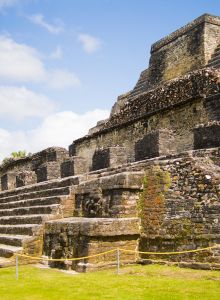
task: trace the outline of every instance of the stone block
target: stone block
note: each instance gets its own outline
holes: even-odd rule
[[[75,190],[75,199],[74,216],[95,217],[132,217],[136,216],[137,211],[136,210],[142,184],[144,176],[144,172],[124,172],[126,173],[121,173],[103,177],[86,182],[82,182]]]
[[[151,48],[151,56],[149,64],[149,75],[151,84],[155,84],[165,80],[169,80],[175,78],[193,70],[201,68],[207,63],[219,42],[220,30],[220,21],[219,17],[204,14],[186,25],[153,44]]]
[[[16,177],[16,187],[19,187],[27,185],[33,184],[37,182],[37,176],[35,172],[33,171],[22,171],[24,172],[20,172]]]
[[[159,130],[153,131],[147,134],[140,140],[135,144],[135,161],[143,160],[149,158],[157,157],[159,156],[171,154],[175,152],[175,147],[174,138],[171,130],[163,129]]]
[[[212,124],[205,126],[206,125],[201,125],[201,126],[194,129],[194,149],[199,149],[210,148],[219,147],[220,145],[220,122],[213,122]]]
[[[60,162],[67,158],[68,156],[68,152],[67,150],[63,148],[58,148],[59,147],[55,148],[50,148],[49,147],[50,151],[46,151],[45,154],[46,159],[45,157],[45,159],[47,162],[56,161]]]
[[[126,149],[123,147],[115,146],[117,147],[111,147],[104,149],[97,149],[94,154],[92,160],[92,170],[97,170],[106,168],[111,167],[117,167],[118,165],[125,164],[127,161]]]
[[[35,170],[39,168],[39,166],[45,163],[50,162],[57,162],[61,163],[62,162],[66,159],[68,158],[68,152],[65,148],[57,147],[51,147],[44,150],[33,155],[32,160],[32,169]]]
[[[16,173],[12,172],[9,172],[5,174],[1,177],[1,187],[2,191],[6,190],[10,190],[16,188]]]
[[[61,177],[60,170],[60,164],[57,162],[49,162],[42,164],[36,171],[37,178],[37,182],[41,182],[46,181],[53,179],[59,178]]]
[[[49,221],[45,225],[44,254],[50,257],[57,258],[67,258],[88,256],[119,248],[134,250],[136,249],[139,235],[139,219],[137,218],[118,219],[110,218],[68,218],[63,220]],[[84,260],[73,262],[71,268],[80,272],[97,269],[114,265],[116,260],[116,252],[105,254],[104,256],[95,258],[93,257]],[[134,262],[135,256],[133,253],[125,253],[121,252],[121,259],[125,262]],[[59,267],[68,268],[64,263],[53,263],[52,267]]]
[[[210,120],[220,121],[220,93],[217,94],[213,95],[212,95],[206,98],[204,105],[208,113]]]
[[[87,171],[86,168],[85,159],[81,157],[73,156],[75,157],[72,157],[62,163],[61,164],[61,178],[66,177],[81,174],[85,173]]]

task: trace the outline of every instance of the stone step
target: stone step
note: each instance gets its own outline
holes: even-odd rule
[[[57,196],[69,195],[70,191],[70,187],[63,187],[59,188],[53,189],[39,191],[35,191],[35,192],[19,194],[7,197],[1,198],[0,200],[0,204],[17,201],[31,199],[40,198],[44,197]]]
[[[59,208],[59,205],[55,204],[51,205],[43,205],[39,206],[23,207],[11,209],[8,209],[0,210],[0,216],[16,216],[20,215],[37,214],[56,214]]]
[[[218,56],[218,58],[217,56],[215,60],[210,60],[208,63],[208,65],[212,65],[217,64],[220,60],[220,56]]]
[[[19,225],[0,225],[0,234],[6,234],[23,235],[28,235],[30,236],[38,234],[42,226],[41,225],[33,224],[21,224]]]
[[[220,49],[218,46],[213,54],[212,53],[211,59],[219,55],[220,53]]]
[[[214,61],[209,61],[208,65],[206,66],[214,66],[220,63],[220,57]]]
[[[34,238],[27,235],[14,235],[4,234],[0,234],[0,244],[2,244],[14,246],[22,247],[23,243],[29,240]]]
[[[7,203],[0,203],[0,210],[5,209],[16,208],[21,207],[38,206],[44,205],[59,204],[64,196],[59,196],[61,197],[55,196],[57,197],[48,197],[31,199],[15,201]]]
[[[211,64],[207,65],[208,67],[219,68],[220,68],[220,62],[219,60],[218,64]]]
[[[4,257],[0,257],[0,268],[8,267],[14,265],[14,262],[13,261],[9,259]]]
[[[144,86],[140,86],[140,87],[134,89],[131,93],[132,96],[142,93],[145,91],[145,87]]]
[[[141,85],[146,84],[146,80],[147,79],[143,78],[139,80],[135,86],[134,89]]]
[[[76,185],[79,183],[79,177],[77,176],[74,176],[66,178],[53,180],[46,182],[39,183],[31,185],[18,188],[13,190],[9,190],[0,192],[0,199],[3,198],[7,198],[11,196],[16,196],[19,194],[23,194],[40,191],[45,190],[55,189],[69,186]]]
[[[42,223],[51,219],[51,216],[47,214],[48,215],[43,215],[37,214],[39,215],[35,215],[17,216],[10,216],[0,217],[0,225],[9,225],[34,224],[42,224]]]
[[[208,112],[209,110],[209,116],[211,120],[215,120],[217,121],[219,120],[220,104],[220,100],[219,102],[220,97],[220,93],[219,93],[212,96],[207,97],[206,100],[205,106],[207,110]]]
[[[20,252],[24,249],[21,247],[12,246],[10,245],[0,244],[0,257],[11,258],[9,257],[13,256],[15,253]]]
[[[146,82],[144,80],[142,83],[138,83],[134,88],[132,92],[136,91],[137,90],[142,88],[146,88],[147,86]]]
[[[208,63],[208,64],[213,63],[219,60],[220,58],[220,53],[219,55],[214,57],[215,58],[211,58]]]
[[[140,89],[140,90],[132,92],[130,96],[129,95],[130,98],[129,99],[133,98],[145,92],[145,89]]]

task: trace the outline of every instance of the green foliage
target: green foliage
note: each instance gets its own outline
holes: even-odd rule
[[[2,164],[3,165],[4,165],[11,161],[12,159],[13,158],[9,158],[7,157],[3,159]]]
[[[59,299],[68,300],[96,300],[100,299],[119,300],[142,300],[146,299],[167,300],[185,300],[187,299],[194,300],[198,299],[203,300],[215,300],[219,299],[220,291],[220,273],[217,271],[209,271],[182,269],[175,267],[171,267],[155,265],[151,265],[145,266],[138,265],[121,268],[120,275],[115,275],[115,269],[103,271],[70,275],[57,270],[49,269],[42,269],[32,266],[19,266],[19,278],[16,282],[15,275],[15,267],[0,269],[0,299],[5,300],[55,300]]]
[[[18,150],[20,151],[16,151],[12,152],[10,157],[7,157],[2,160],[2,167],[5,167],[3,166],[17,159],[23,158],[27,156],[31,155],[31,153],[26,154],[28,153],[24,150]]]
[[[11,157],[17,159],[18,158],[22,158],[27,156],[25,155],[27,155],[25,150],[19,150],[21,151],[13,152],[11,153]]]

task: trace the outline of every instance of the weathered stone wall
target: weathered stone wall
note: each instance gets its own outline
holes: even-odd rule
[[[97,218],[93,219],[81,218],[69,218],[69,219],[51,222],[46,223],[44,242],[44,254],[50,257],[57,258],[67,258],[88,256],[118,248],[122,248],[135,250],[139,233],[139,218],[129,218],[125,220],[117,219],[101,219]],[[108,266],[115,265],[116,261],[116,252],[112,252],[99,257],[90,258],[74,262],[64,263],[52,263],[53,266],[71,268],[80,271],[93,270]],[[121,258],[125,262],[134,262],[134,254],[128,253],[123,253]]]
[[[63,162],[64,160],[68,158],[68,153],[66,149],[65,148],[57,147],[50,147],[40,152],[36,153],[31,157],[32,159],[32,167],[34,171],[41,165],[48,162],[53,162],[55,161],[59,163],[59,164]]]
[[[171,41],[169,41],[160,48],[155,46],[152,47],[151,56],[149,64],[149,84],[152,85],[175,78],[193,70],[198,69],[205,65],[204,48],[204,25],[200,24],[189,31],[180,35],[176,38]]]
[[[125,170],[121,173],[120,169],[108,169],[100,173],[90,173],[84,182],[82,177],[79,185],[74,188],[73,207],[75,218],[50,222],[46,224],[44,243],[44,251],[46,255],[58,258],[86,256],[114,249],[118,247],[133,250],[138,249],[142,251],[160,252],[189,250],[206,247],[220,242],[219,234],[220,230],[220,147],[211,149],[191,151],[176,155],[136,162],[120,168]],[[220,260],[218,250],[212,250],[191,254],[187,254],[175,256],[162,256],[161,259],[174,261],[197,262],[207,262],[206,267],[219,268]],[[70,267],[81,271],[115,264],[113,254],[89,260],[71,265]],[[141,219],[141,227],[137,227],[131,222],[137,222],[136,215]],[[122,260],[134,261],[134,256],[125,256]],[[141,255],[142,258],[154,259],[159,257],[151,255],[152,256]],[[56,264],[54,265],[64,267],[64,265]]]
[[[206,98],[206,102],[204,104],[208,112],[209,118],[210,120],[219,121],[220,121],[220,95],[219,93],[213,96],[209,96],[211,97]]]
[[[146,117],[150,115],[155,115],[162,111],[169,109],[172,110],[177,106],[182,104],[188,101],[192,101],[198,98],[206,98],[219,92],[219,81],[220,75],[219,70],[215,70],[211,68],[204,68],[190,73],[179,78],[165,83],[138,96],[132,101],[127,102],[125,106],[121,109],[119,114],[113,115],[105,124],[104,128],[108,129],[122,125],[136,120],[142,117]]]
[[[159,41],[152,45],[151,52],[151,56],[149,66],[149,83],[150,85],[175,78],[194,70],[204,67],[207,63],[219,42],[220,38],[220,18],[208,15],[203,15],[192,22],[181,28]]]
[[[204,29],[204,46],[205,52],[204,50],[205,59],[205,63],[207,64],[211,57],[211,56],[214,52],[215,48],[219,45],[220,39],[220,22],[216,20],[215,18],[216,22],[207,22],[207,23]]]
[[[0,174],[1,176],[9,172],[18,173],[26,171],[31,171],[32,169],[31,158],[30,156],[26,156],[28,157],[17,159],[11,159],[6,163],[0,166]]]
[[[86,173],[86,170],[85,159],[81,157],[73,156],[65,160],[61,163],[61,177],[66,177]]]
[[[206,67],[205,69],[193,72],[176,80],[171,81],[168,83],[141,95],[134,100],[126,104],[119,114],[113,115],[105,124],[105,129],[75,141],[70,147],[70,155],[75,155],[85,157],[87,171],[92,170],[92,161],[94,153],[98,149],[118,146],[125,147],[127,155],[128,162],[133,162],[138,155],[135,152],[140,141],[145,139],[148,134],[151,135],[159,130],[164,129],[173,133],[167,143],[157,143],[158,139],[152,140],[148,147],[158,149],[146,156],[140,155],[141,159],[158,155],[165,155],[189,150],[194,148],[194,138],[193,129],[199,124],[206,124],[211,120],[219,119],[219,72]],[[155,145],[151,145],[154,141]]]
[[[60,178],[61,176],[60,167],[60,163],[56,161],[49,161],[51,162],[44,163],[39,166],[36,171],[37,177],[37,182],[41,182],[46,181],[53,179]]]
[[[135,145],[135,161],[137,161],[149,158],[156,157],[163,155],[171,154],[176,152],[175,137],[174,139],[173,132],[171,131],[166,129],[162,129],[160,130],[152,131],[144,136],[143,139],[139,140]]]
[[[105,168],[113,167],[113,168],[123,164],[127,163],[127,159],[126,150],[124,147],[115,146],[117,147],[111,147],[104,149],[97,149],[93,155],[92,160],[92,170],[97,170]]]
[[[210,148],[219,147],[220,145],[220,122],[218,121],[214,121],[205,125],[203,124],[199,126],[194,129],[194,149]]]
[[[26,170],[22,172],[16,174],[16,187],[21,187],[27,185],[33,184],[37,182],[37,176],[35,172],[33,171],[28,171]]]
[[[220,221],[220,191],[219,187],[220,177],[220,170],[219,165],[212,159],[214,158],[219,161],[220,157],[219,149],[207,151],[191,152],[192,155],[167,161],[155,161],[150,165],[145,167],[144,188],[140,198],[139,209],[140,216],[142,221],[141,226],[141,235],[139,247],[140,251],[153,251],[157,252],[166,251],[178,251],[206,247],[212,244],[219,243]],[[215,251],[206,251],[195,254],[188,254],[176,256],[170,256],[169,259],[174,260],[189,260],[193,257],[194,260],[216,263],[220,263],[220,258],[217,252],[215,257]]]
[[[1,177],[1,190],[5,190],[12,189],[16,188],[16,173],[12,172],[9,172],[7,173],[2,176]]]
[[[142,72],[133,90],[126,94],[124,101],[118,99],[113,108],[110,118],[111,118],[113,114],[118,114],[127,102],[132,102],[135,98],[143,93],[148,91],[159,84],[164,83],[172,79],[176,78],[194,70],[197,70],[206,66],[219,44],[220,38],[220,18],[218,17],[205,14],[196,19],[190,23],[158,41],[152,45],[149,67]]]
[[[122,218],[135,217],[137,212],[136,208],[137,208],[138,193],[140,189],[141,185],[141,179],[143,176],[142,172],[124,172],[106,176],[100,176],[94,179],[90,179],[81,182],[75,190],[75,203],[74,216],[92,217],[94,218],[107,217]]]
[[[60,166],[64,160],[65,160],[69,157],[68,152],[66,149],[58,147],[51,147],[39,152],[28,156],[24,158],[18,159],[11,159],[6,163],[0,166],[1,184],[1,190],[11,189],[25,185],[36,183],[53,179],[60,178],[61,176]]]

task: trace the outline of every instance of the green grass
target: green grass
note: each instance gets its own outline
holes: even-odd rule
[[[59,300],[67,300],[72,299],[77,300],[90,299],[88,300],[107,299],[120,299],[131,300],[148,299],[152,300],[165,299],[177,300],[186,299],[200,299],[198,300],[207,299],[215,300],[220,299],[220,272],[210,271],[202,271],[155,265],[149,266],[131,266],[121,269],[121,275],[116,275],[114,270],[102,271],[91,273],[71,275],[52,269],[41,269],[34,266],[23,266],[19,267],[19,281],[15,279],[15,267],[0,269],[0,299],[3,300]]]

